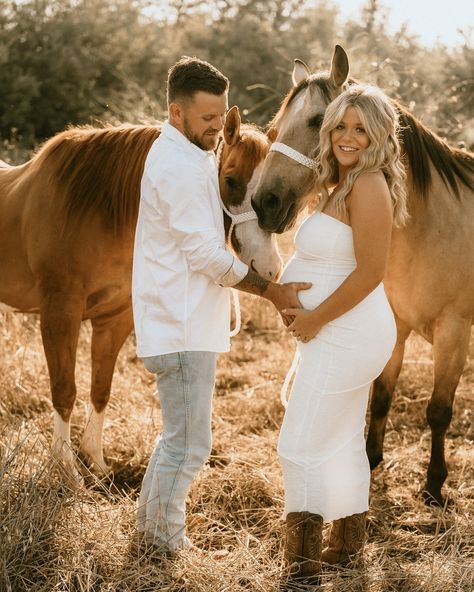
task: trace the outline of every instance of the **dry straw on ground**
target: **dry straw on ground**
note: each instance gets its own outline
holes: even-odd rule
[[[113,478],[98,482],[82,467],[86,485],[71,488],[48,450],[52,424],[47,370],[41,347],[38,321],[32,317],[7,314],[0,317],[1,360],[0,392],[0,591],[16,592],[146,592],[234,592],[241,591],[272,592],[278,590],[284,571],[282,564],[282,481],[275,450],[283,411],[279,401],[279,389],[291,360],[294,346],[268,304],[249,296],[242,296],[244,330],[234,339],[231,353],[220,358],[214,409],[214,449],[208,465],[193,485],[188,502],[190,537],[203,549],[227,549],[230,553],[221,560],[186,552],[174,560],[158,559],[135,545],[135,505],[141,479],[161,421],[153,380],[135,357],[133,338],[128,339],[118,361],[105,433],[106,453],[115,473]],[[405,364],[387,429],[385,464],[374,472],[365,571],[324,572],[320,589],[333,592],[472,592],[474,588],[474,453],[473,404],[474,364],[468,361],[458,392],[447,440],[450,473],[447,490],[452,504],[443,510],[424,507],[418,495],[425,477],[430,441],[424,410],[432,388],[432,361],[430,347],[418,338],[410,338]],[[82,331],[77,371],[78,401],[73,417],[72,444],[76,448],[87,412],[90,330],[86,324]]]

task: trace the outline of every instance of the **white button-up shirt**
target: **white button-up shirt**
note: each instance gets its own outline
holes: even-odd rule
[[[243,279],[249,268],[226,249],[222,209],[220,204],[217,163],[214,154],[200,149],[169,123],[164,123],[160,137],[155,140],[146,159],[141,185],[141,195],[134,249],[132,293],[137,352],[140,358],[181,351],[204,351],[221,352],[230,350],[230,291],[225,287],[234,285]]]

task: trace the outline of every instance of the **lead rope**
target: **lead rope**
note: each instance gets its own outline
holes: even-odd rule
[[[240,332],[241,326],[241,312],[239,299],[238,292],[236,289],[231,288],[235,318],[235,325],[234,329],[230,333],[230,337],[234,337]]]
[[[308,157],[287,145],[279,142],[275,142],[270,146],[270,151],[280,152],[291,159],[308,168],[313,170],[317,170],[317,161]],[[281,402],[285,409],[287,408],[288,402],[287,394],[289,389],[289,386],[296,372],[299,363],[300,357],[298,348],[297,348],[294,355],[292,363],[283,383],[280,395]]]
[[[292,363],[283,383],[280,394],[280,399],[283,406],[286,409],[288,405],[288,399],[287,395],[289,388],[290,383],[294,377],[298,366],[300,357],[298,348],[297,348],[294,355]]]
[[[231,225],[229,231],[229,239],[235,226],[235,225],[243,222],[257,218],[256,213],[253,211],[237,215],[230,212],[222,201],[219,190],[219,198],[222,209],[229,217],[231,221]],[[240,332],[241,326],[241,311],[238,291],[232,288],[231,289],[232,299],[235,318],[235,326],[230,333],[230,337],[234,337]],[[224,141],[221,141],[216,153],[217,167],[219,169],[221,156],[223,151]]]

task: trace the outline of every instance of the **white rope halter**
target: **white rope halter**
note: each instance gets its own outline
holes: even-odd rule
[[[230,219],[231,223],[229,231],[229,240],[231,239],[233,230],[236,225],[257,219],[257,214],[253,209],[239,214],[235,214],[230,211],[223,202],[219,191],[219,196],[220,204],[223,210]],[[230,337],[236,336],[239,332],[241,328],[241,313],[238,293],[236,289],[231,289],[235,315],[235,327],[230,333]],[[221,141],[216,153],[217,166],[219,170],[222,153],[224,145],[224,141]]]
[[[231,220],[231,225],[229,231],[229,239],[231,238],[234,227],[239,224],[253,220],[257,220],[257,214],[253,209],[243,213],[238,214],[234,214],[226,207],[221,198],[220,197],[221,206],[224,212],[228,215]]]
[[[280,399],[283,406],[286,410],[288,403],[288,392],[290,384],[294,377],[300,360],[300,356],[298,348],[296,349],[291,366],[286,376],[280,392]]]
[[[235,226],[242,223],[257,219],[257,213],[252,209],[246,212],[235,214],[230,211],[223,202],[219,191],[219,197],[221,206],[223,210],[230,219],[231,223],[229,231],[229,239],[231,239],[232,233]],[[224,145],[224,141],[221,141],[216,154],[217,164],[219,170],[221,157]]]
[[[270,150],[271,151],[279,152],[283,154],[302,165],[315,171],[317,164],[315,160],[308,157],[287,145],[279,142],[276,142],[271,145]]]

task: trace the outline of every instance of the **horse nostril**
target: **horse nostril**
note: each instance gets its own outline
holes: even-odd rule
[[[276,195],[272,193],[268,193],[265,197],[263,201],[263,205],[264,209],[273,210],[277,210],[280,206],[280,198]]]

